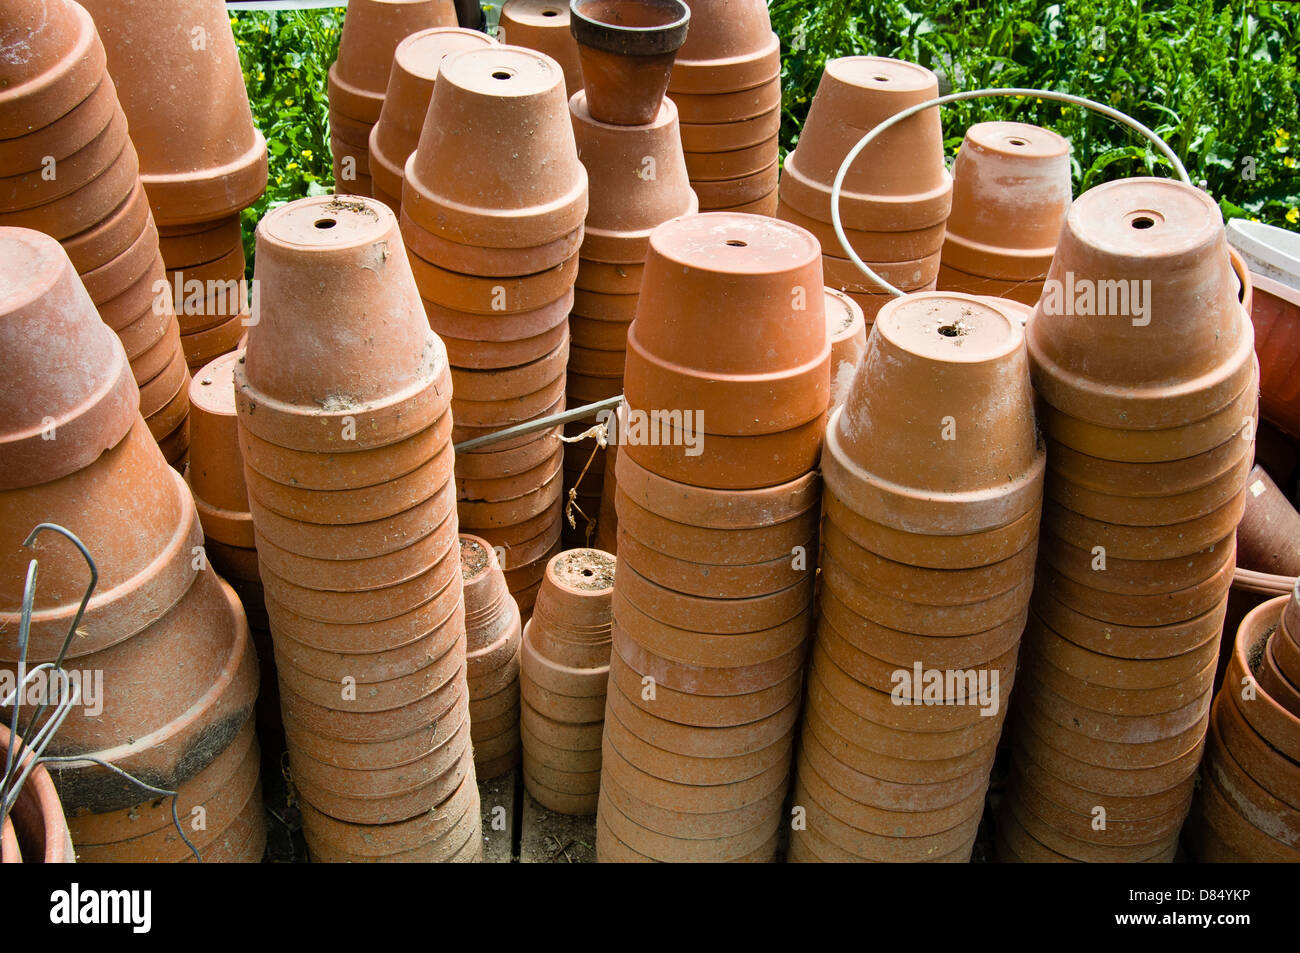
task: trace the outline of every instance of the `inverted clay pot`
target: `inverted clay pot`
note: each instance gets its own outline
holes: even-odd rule
[[[257,277],[259,288],[244,364],[236,368],[236,385],[245,428],[269,442],[300,450],[365,449],[401,440],[431,425],[446,410],[450,396],[449,372],[442,344],[428,327],[392,211],[380,203],[323,196],[296,201],[269,214],[260,222]]]
[[[1253,286],[1251,315],[1256,337],[1256,350],[1260,357],[1261,414],[1293,437],[1300,434],[1300,390],[1296,383],[1296,342],[1300,329],[1300,290],[1261,274],[1251,274]]]
[[[384,190],[400,203],[405,163],[418,144],[434,85],[443,58],[453,52],[494,43],[491,38],[479,32],[451,27],[439,27],[410,34],[397,46],[382,110],[369,138],[369,168],[376,187]]]
[[[158,11],[123,0],[88,0],[86,6],[96,19],[122,106],[131,124],[131,138],[141,159],[141,177],[159,225],[206,221],[228,215],[252,204],[266,188],[268,147],[254,125],[226,6],[215,0],[189,0],[159,16]],[[195,35],[203,37],[202,55],[195,55]],[[207,109],[196,109],[194,103],[210,103]]]
[[[844,403],[829,422],[823,466],[828,485],[852,509],[870,520],[912,532],[951,535],[975,533],[1009,523],[1034,507],[1042,486],[1044,455],[1036,446],[1023,336],[1018,321],[970,296],[939,292],[894,299],[878,315],[863,362]]]
[[[587,178],[573,144],[572,127],[567,114],[562,72],[553,60],[524,48],[504,46],[464,51],[443,61],[419,145],[406,164],[402,209],[422,228],[461,244],[508,248],[543,245],[579,229],[587,210]],[[466,162],[478,170],[475,176],[463,175]]]
[[[652,121],[667,89],[675,55],[685,41],[692,11],[680,0],[570,0],[570,28],[576,42],[591,114],[599,121],[620,125],[641,125]]]
[[[232,546],[250,547],[254,545],[252,520],[248,510],[248,499],[239,445],[234,386],[234,368],[243,357],[243,351],[236,351],[214,361],[200,370],[190,384],[191,424],[191,443],[189,481],[206,535]]]
[[[713,94],[749,89],[772,79],[780,70],[779,41],[773,32],[766,4],[755,0],[738,3],[721,0],[697,0],[692,9],[694,16],[685,42],[678,52],[669,86],[670,93]]]
[[[136,420],[140,400],[121,344],[101,321],[65,253],[53,239],[34,231],[0,228],[0,345],[6,355],[11,384],[0,401],[0,413],[7,423],[0,439],[0,490],[52,481],[84,467],[123,438]]]
[[[1253,372],[1253,331],[1239,301],[1219,209],[1205,192],[1172,180],[1137,178],[1105,184],[1087,192],[1070,207],[1044,291],[1027,329],[1035,387],[1049,404],[1065,414],[1106,427],[1128,429],[1168,428],[1205,417],[1224,407],[1247,386]]]
[[[6,9],[6,27],[10,42],[24,53],[7,59],[3,72],[4,93],[0,97],[0,136],[7,140],[26,135],[48,126],[69,113],[92,93],[104,78],[106,59],[92,19],[81,6],[61,0],[51,3],[38,0],[18,0]]]
[[[546,54],[560,64],[565,76],[566,95],[570,97],[583,88],[583,81],[577,43],[571,31],[569,5],[561,0],[507,0],[500,12],[497,38],[499,42],[525,47]]]
[[[830,191],[841,162],[858,140],[876,125],[905,108],[938,96],[937,77],[931,71],[907,62],[880,57],[851,56],[833,60],[826,65],[796,150],[784,161],[780,199],[802,213],[825,222],[831,221]],[[945,220],[951,208],[952,181],[943,164],[942,134],[937,110],[929,110],[891,128],[864,150],[846,176],[840,206],[845,226],[868,231],[906,231],[929,227]]]

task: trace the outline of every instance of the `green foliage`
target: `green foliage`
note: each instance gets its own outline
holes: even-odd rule
[[[1245,215],[1293,229],[1300,220],[1300,121],[1297,58],[1300,53],[1300,12],[1296,4],[1255,0],[1073,0],[941,0],[894,2],[830,0],[770,0],[771,20],[783,43],[784,110],[781,137],[783,154],[793,147],[827,59],[867,53],[907,59],[935,70],[944,80],[941,92],[1018,86],[1072,93],[1106,103],[1154,129],[1184,161],[1193,180],[1217,197],[1227,217]],[[1161,174],[1162,161],[1135,132],[1089,110],[1057,103],[999,98],[942,106],[948,149],[954,152],[969,124],[992,119],[1015,119],[1053,128],[1072,142],[1076,193],[1103,181],[1132,175]]]
[[[343,13],[342,8],[299,12],[271,12],[247,11],[230,16],[255,122],[267,140],[269,165],[268,187],[263,197],[243,214],[244,236],[250,277],[252,272],[254,229],[263,214],[272,208],[304,196],[330,193],[333,189],[332,161],[329,140],[327,90],[327,72],[337,56]]]

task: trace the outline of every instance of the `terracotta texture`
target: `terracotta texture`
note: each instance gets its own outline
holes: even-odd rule
[[[561,65],[565,78],[566,93],[570,98],[583,87],[583,81],[577,44],[571,32],[569,3],[558,0],[508,0],[501,8],[497,37],[498,42],[529,48],[545,54]]]
[[[39,6],[23,3],[13,10],[14,39],[28,54],[0,68],[0,84],[7,88],[4,109],[13,132],[0,153],[0,227],[34,228],[60,240],[103,320],[120,338],[141,394],[140,410],[170,462],[182,468],[188,443],[186,373],[172,304],[159,295],[157,286],[164,275],[158,252],[158,234],[140,182],[140,165],[134,145],[126,135],[127,120],[107,72],[104,49],[90,15],[80,6],[60,0]]]
[[[495,550],[482,539],[462,533],[459,539],[466,616],[469,713],[477,777],[486,780],[513,770],[520,760],[520,652],[522,629],[518,605],[509,591]]]
[[[304,831],[313,857],[321,861],[426,859],[474,859],[462,847],[478,835],[478,803],[458,792],[475,785],[468,712],[470,655],[454,499],[449,373],[442,344],[428,326],[392,211],[377,201],[319,198],[290,203],[265,217],[259,227],[257,276],[261,290],[242,365],[236,358],[234,381],[247,490],[272,636],[292,780],[304,804]],[[414,820],[422,816],[439,820],[430,828]]]
[[[109,68],[131,128],[131,138],[139,154],[141,176],[158,224],[167,226],[215,220],[251,205],[265,190],[267,173],[266,141],[254,126],[226,7],[215,0],[191,0],[168,8],[165,14],[121,0],[89,0],[85,5],[95,19],[106,48]],[[195,109],[195,103],[210,103],[209,109]],[[194,48],[201,39],[201,56]]]
[[[1220,212],[1198,190],[1163,180],[1135,179],[1090,190],[1070,207],[1042,297],[1028,323],[1029,352],[1049,461],[1038,587],[1026,643],[1029,691],[1018,694],[1017,760],[1002,821],[1012,854],[1083,860],[1168,860],[1191,801],[1183,792],[1192,782],[1201,747],[1213,764],[1217,742],[1205,736],[1216,665],[1200,654],[1222,628],[1237,556],[1233,535],[1247,499],[1253,429],[1242,426],[1256,412],[1258,376],[1250,350],[1253,339],[1224,242]],[[1084,289],[1105,281],[1148,288],[1146,312],[1109,305],[1090,318],[1053,296],[1053,279]],[[1085,823],[1098,805],[1113,819],[1103,830]],[[1129,350],[1158,340],[1150,358],[1136,360]],[[1219,802],[1203,778],[1206,811]]]
[[[1255,331],[1257,352],[1261,367],[1261,413],[1269,420],[1293,437],[1300,433],[1300,393],[1295,386],[1294,336],[1300,323],[1300,291],[1267,276],[1247,273],[1253,286],[1252,301],[1250,312]]]
[[[46,768],[38,764],[28,777],[5,822],[1,863],[75,863],[75,853],[59,796]],[[7,725],[0,725],[0,751],[8,756],[13,737]],[[16,751],[13,762],[21,767],[26,762]]]
[[[655,118],[668,85],[676,53],[686,39],[692,10],[680,0],[574,0],[570,6],[570,29],[576,41],[585,90],[592,116],[601,122],[633,126],[645,124]]]

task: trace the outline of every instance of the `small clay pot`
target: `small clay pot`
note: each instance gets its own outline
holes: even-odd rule
[[[252,523],[239,445],[234,392],[234,366],[242,357],[242,352],[234,352],[205,366],[190,383],[191,425],[191,451],[188,481],[193,492],[205,535],[232,546],[250,547],[254,545]]]
[[[152,11],[122,0],[91,0],[85,5],[94,16],[107,51],[109,71],[114,76],[124,112],[131,123],[131,138],[141,158],[140,174],[157,221],[165,225],[208,221],[237,212],[255,201],[264,192],[267,176],[267,148],[264,138],[254,126],[229,19],[223,5],[209,0],[189,0],[183,9],[174,9],[161,19]],[[192,44],[196,29],[205,37],[204,55],[196,60]],[[194,110],[195,101],[213,104],[208,110]]]
[[[805,215],[830,223],[830,191],[841,162],[865,132],[904,108],[937,96],[938,82],[934,73],[914,64],[881,57],[852,56],[828,61],[805,123],[798,148],[784,162],[780,199]],[[844,224],[855,229],[879,232],[917,230],[935,225],[947,219],[952,202],[952,181],[944,167],[942,139],[938,112],[930,111],[897,125],[875,140],[856,161],[846,177],[840,205]]]
[[[570,0],[570,29],[577,43],[585,91],[590,98],[591,114],[600,122],[636,127],[650,122],[658,112],[666,91],[676,53],[685,41],[692,11],[679,0]]]
[[[523,48],[505,46],[460,52],[443,61],[419,145],[407,163],[402,201],[404,212],[422,228],[460,244],[505,248],[544,245],[578,229],[586,215],[587,178],[573,144],[573,132],[564,107],[565,96],[562,72],[552,59]],[[481,174],[469,177],[462,174],[465,161],[476,164]],[[547,169],[544,188],[537,185],[537,169]],[[509,144],[501,139],[501,129],[510,129]],[[510,161],[486,161],[505,155]]]
[[[560,64],[564,74],[567,96],[571,97],[583,87],[583,80],[577,45],[570,28],[570,13],[568,5],[560,0],[507,0],[500,13],[497,37],[499,42],[525,47],[546,54]]]
[[[1246,482],[1247,489],[1245,511],[1238,529],[1238,561],[1244,568],[1286,576],[1300,576],[1300,516],[1269,476],[1259,465],[1251,469]]]
[[[29,775],[6,820],[4,862],[51,863],[75,863],[75,855],[59,795],[45,767],[38,764]],[[13,738],[7,725],[0,725],[0,748],[8,756]],[[24,747],[13,754],[15,766],[25,766]]]
[[[1247,272],[1253,286],[1251,315],[1260,363],[1261,411],[1265,417],[1292,436],[1300,433],[1300,393],[1295,384],[1294,338],[1300,323],[1300,291],[1268,276]]]
[[[383,107],[369,137],[369,168],[375,188],[384,190],[400,203],[405,162],[417,146],[439,67],[444,57],[460,50],[494,43],[491,38],[480,32],[452,27],[438,27],[412,33],[398,44],[394,53]],[[400,208],[391,206],[396,213]]]

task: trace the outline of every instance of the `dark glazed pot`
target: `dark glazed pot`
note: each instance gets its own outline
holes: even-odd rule
[[[653,121],[666,92],[676,53],[685,41],[690,18],[689,8],[680,0],[571,0],[570,28],[579,46],[579,58],[590,111],[594,119],[616,125],[641,125]]]

